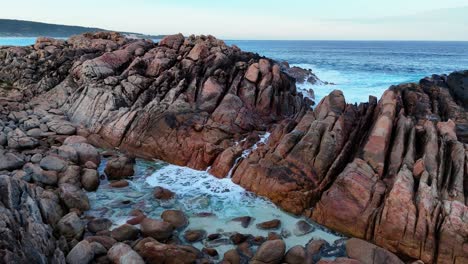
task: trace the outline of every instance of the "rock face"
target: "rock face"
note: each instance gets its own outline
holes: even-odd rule
[[[41,188],[32,186],[21,180],[15,179],[5,175],[1,175],[0,180],[0,263],[46,263],[60,255],[62,263],[66,262],[60,249],[56,252],[56,240],[53,235],[53,230],[45,216],[51,215],[52,211],[49,211],[45,205],[49,205],[59,207],[58,201],[49,200],[43,195],[45,191]],[[58,214],[58,219],[62,216]]]
[[[467,172],[467,144],[465,128],[468,123],[468,114],[451,95],[448,83],[442,77],[434,76],[423,80],[418,84],[410,84],[391,87],[378,103],[372,97],[368,103],[357,106],[346,104],[341,92],[335,91],[321,101],[314,111],[309,111],[299,120],[284,121],[275,126],[267,144],[260,146],[238,164],[233,174],[233,181],[257,193],[267,196],[287,210],[308,215],[317,222],[348,235],[370,240],[381,246],[406,258],[420,259],[427,263],[455,263],[467,261],[468,253],[461,248],[466,244],[468,222],[462,215],[468,213],[467,201],[468,191],[466,183]],[[454,240],[444,240],[452,235]]]
[[[294,79],[281,71],[281,67],[275,62],[227,45],[211,36],[184,38],[181,34],[166,37],[158,44],[143,40],[129,40],[117,34],[107,32],[76,36],[66,41],[39,40],[33,47],[0,47],[0,81],[19,88],[13,95],[36,105],[42,105],[43,98],[50,98],[56,109],[52,113],[64,112],[70,120],[49,113],[42,119],[31,116],[17,100],[5,101],[5,105],[16,107],[18,111],[7,113],[8,119],[19,124],[0,130],[0,145],[10,148],[0,154],[9,159],[0,164],[9,170],[26,166],[31,173],[19,174],[39,185],[59,186],[59,197],[68,209],[86,210],[90,207],[81,188],[80,165],[93,170],[100,162],[100,156],[92,144],[107,148],[117,147],[132,154],[199,169],[211,167],[210,171],[218,177],[232,176],[232,180],[249,190],[269,198],[289,212],[307,215],[319,223],[345,234],[370,241],[406,259],[419,259],[426,263],[468,263],[467,243],[468,239],[468,121],[466,97],[467,71],[453,73],[448,76],[434,76],[423,79],[417,84],[406,84],[390,87],[379,101],[371,96],[369,102],[356,105],[347,104],[341,91],[333,91],[311,110],[311,101],[296,92]],[[140,253],[145,260],[163,261],[183,253],[190,259],[194,253],[190,249],[151,241],[141,246]],[[22,153],[46,144],[41,138],[51,134],[57,141],[72,133],[85,134],[86,139],[71,139],[55,153],[39,152],[47,162],[26,163]],[[170,238],[174,227],[169,223],[145,218],[141,224],[142,235],[164,241]],[[270,260],[271,255],[256,253],[255,261],[280,263],[282,255]],[[154,192],[157,199],[173,197],[170,192],[159,189]],[[116,168],[126,168],[127,162],[117,162]],[[270,252],[266,244],[261,252]],[[59,161],[63,158],[69,160],[66,164]]]
[[[26,96],[41,94],[55,101],[63,109],[73,122],[86,126],[95,137],[90,143],[117,147],[145,157],[158,158],[179,165],[185,165],[198,169],[205,169],[212,164],[218,155],[254,130],[265,130],[270,124],[288,117],[294,117],[307,110],[308,104],[296,90],[294,79],[282,72],[279,65],[270,60],[260,58],[254,54],[240,51],[211,36],[190,37],[182,40],[180,35],[168,36],[158,44],[142,40],[120,39],[116,42],[108,41],[109,37],[102,34],[84,35],[57,44],[53,52],[46,52],[44,45],[20,48],[26,64],[38,66],[27,76],[19,65],[5,65],[16,56],[7,48],[1,50],[0,78],[26,90]],[[70,134],[66,121],[59,124],[50,124],[56,133]],[[43,58],[53,62],[53,66],[41,62]],[[35,142],[25,142],[21,147],[28,147]],[[97,45],[106,38],[107,45]],[[92,49],[81,43],[88,43]]]

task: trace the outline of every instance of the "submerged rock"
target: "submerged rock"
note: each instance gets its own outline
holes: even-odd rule
[[[156,199],[165,200],[172,199],[175,195],[175,193],[169,190],[159,186],[158,186],[154,188],[153,194]]]

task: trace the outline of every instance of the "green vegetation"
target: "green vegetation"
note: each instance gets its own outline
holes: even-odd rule
[[[108,30],[98,28],[94,28],[75,26],[60,25],[37,22],[17,20],[4,19],[0,19],[0,37],[36,37],[40,36],[55,37],[68,37],[73,35],[80,34],[87,32],[108,31]],[[137,37],[144,38],[161,38],[164,36],[158,35],[155,36],[151,35],[146,35],[138,33],[120,32],[121,33]]]

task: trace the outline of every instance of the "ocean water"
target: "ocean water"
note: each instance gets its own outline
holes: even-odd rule
[[[379,97],[388,87],[395,84],[418,81],[422,78],[434,74],[446,74],[454,71],[468,69],[468,42],[418,41],[290,41],[250,40],[229,40],[225,42],[230,45],[235,44],[243,50],[253,52],[280,61],[288,61],[291,66],[297,66],[310,69],[323,81],[331,82],[337,85],[321,85],[299,84],[297,88],[306,90],[310,88],[314,89],[317,102],[335,89],[342,90],[348,103],[367,102],[370,94]],[[0,38],[0,45],[30,45],[34,43],[35,38]]]
[[[238,45],[242,50],[255,52],[263,56],[269,57],[279,61],[288,61],[291,66],[297,66],[310,69],[323,81],[335,83],[337,85],[315,86],[308,84],[298,85],[298,88],[308,89],[313,87],[317,101],[335,89],[342,90],[348,103],[367,102],[370,94],[379,98],[388,87],[395,84],[410,82],[417,82],[424,77],[434,74],[446,74],[454,71],[468,69],[468,42],[436,42],[414,41],[253,41],[247,40],[243,41],[233,40],[226,43]]]

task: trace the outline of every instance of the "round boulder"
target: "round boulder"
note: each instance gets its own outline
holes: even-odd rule
[[[152,219],[148,218],[144,218],[140,223],[141,231],[144,236],[148,236],[153,238],[159,241],[163,241],[171,237],[173,232],[174,228],[171,224],[166,222]]]
[[[134,169],[135,159],[130,157],[124,156],[120,156],[122,157],[117,157],[110,160],[108,162],[104,171],[107,176],[109,180],[118,180],[126,178],[134,175]]]
[[[185,213],[179,210],[165,210],[161,215],[161,217],[164,221],[169,223],[173,225],[173,227],[177,229],[181,229],[185,227],[189,224],[189,221]]]

